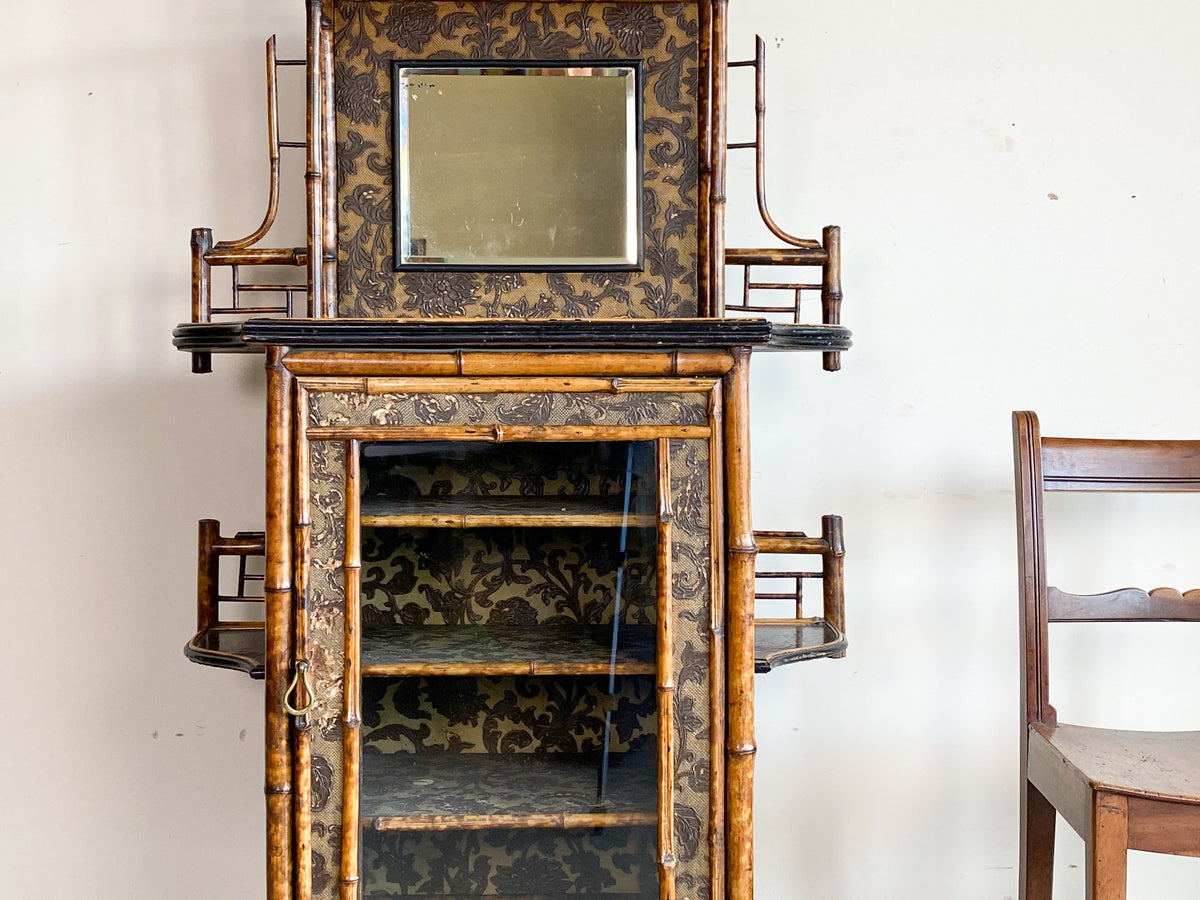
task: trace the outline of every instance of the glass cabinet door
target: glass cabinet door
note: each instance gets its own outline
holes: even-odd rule
[[[659,744],[656,547],[659,537],[655,442],[485,444],[462,442],[363,443],[360,452],[360,676],[359,875],[363,900],[399,897],[591,897],[617,900],[659,897]]]
[[[721,434],[709,418],[712,384],[698,379],[667,380],[653,390],[497,393],[362,392],[361,381],[320,380],[298,403],[305,430],[297,477],[298,593],[303,597],[292,644],[312,686],[312,707],[297,723],[297,900],[363,900],[395,897],[640,898],[703,900],[719,894],[722,869],[724,656],[719,581],[719,477],[710,464]],[[546,424],[509,424],[532,408]],[[568,424],[582,407],[595,425]]]

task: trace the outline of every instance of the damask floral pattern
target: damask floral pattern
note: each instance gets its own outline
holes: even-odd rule
[[[338,868],[341,855],[342,748],[340,719],[343,695],[345,595],[342,568],[345,552],[345,444],[340,442],[314,442],[309,445],[309,505],[311,522],[308,547],[309,583],[308,657],[311,667],[311,682],[316,692],[314,708],[309,717],[312,734],[311,774],[313,897],[331,900],[336,897]]]
[[[659,896],[655,865],[656,837],[654,828],[609,828],[601,830],[550,832],[535,830],[504,830],[480,832],[366,833],[363,840],[364,899],[377,900],[417,896],[494,896],[528,897],[555,894],[585,900],[602,896],[607,900],[652,900]]]
[[[346,316],[417,317],[461,316],[538,318],[695,316],[697,312],[698,217],[699,33],[698,7],[694,3],[494,2],[487,0],[425,0],[400,4],[343,0],[335,5],[335,98],[337,125],[339,314]],[[390,114],[390,63],[398,59],[609,60],[622,57],[643,59],[643,248],[646,267],[639,273],[516,273],[479,277],[462,273],[397,273],[393,267]]]
[[[595,625],[611,622],[617,566],[624,560],[621,621],[627,624],[651,624],[654,619],[654,574],[652,538],[635,534],[624,555],[619,552],[619,529],[408,529],[364,528],[362,583],[364,626],[409,625]]]
[[[541,756],[554,753],[577,754],[595,753],[603,746],[606,708],[612,715],[611,751],[624,753],[646,746],[656,734],[655,697],[652,676],[623,676],[618,678],[612,702],[607,699],[607,677],[563,679],[520,676],[466,677],[446,676],[365,680],[363,698],[364,751],[379,753],[531,754]]]
[[[612,31],[623,51],[630,57],[639,57],[645,49],[656,46],[666,32],[663,21],[651,7],[634,4],[626,4],[619,6],[607,6],[603,12],[603,19]]]
[[[541,426],[658,424],[703,427],[708,424],[708,392],[690,392],[560,393],[428,394],[392,393],[353,395],[342,392],[316,392],[310,402],[309,424],[314,426],[391,425],[520,425]],[[352,396],[361,397],[361,402],[350,401]]]

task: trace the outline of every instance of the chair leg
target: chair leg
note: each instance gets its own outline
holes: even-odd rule
[[[1021,835],[1019,881],[1019,900],[1051,900],[1052,892],[1056,815],[1054,807],[1027,779],[1021,805]]]
[[[1092,828],[1086,842],[1086,862],[1087,900],[1126,900],[1128,836],[1127,805],[1126,796],[1098,792],[1093,795]]]

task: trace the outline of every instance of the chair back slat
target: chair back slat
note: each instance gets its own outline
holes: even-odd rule
[[[1057,715],[1049,700],[1048,623],[1102,621],[1200,621],[1200,589],[1183,594],[1169,587],[1148,591],[1130,587],[1096,595],[1071,594],[1048,585],[1044,525],[1043,496],[1046,491],[1139,492],[1169,492],[1200,491],[1200,441],[1138,441],[1042,437],[1036,414],[1023,411],[1013,413],[1017,512],[1019,534],[1018,555],[1022,597],[1021,618],[1026,667],[1023,692],[1027,721],[1054,724]]]
[[[1200,491],[1200,441],[1145,441],[1081,439],[1046,437],[1041,439],[1041,464],[1044,490],[1120,491]]]
[[[1050,585],[1047,592],[1047,613],[1049,622],[1088,622],[1109,621],[1122,622],[1145,621],[1187,621],[1200,622],[1200,590],[1192,590],[1182,593],[1172,588],[1158,588],[1150,592],[1137,588],[1125,588],[1101,594],[1085,595],[1071,594]]]

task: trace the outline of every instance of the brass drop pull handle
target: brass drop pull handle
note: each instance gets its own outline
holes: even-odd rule
[[[295,665],[295,674],[284,695],[284,705],[287,712],[292,715],[297,717],[305,715],[312,709],[315,703],[315,698],[310,685],[308,676],[309,664],[306,659],[298,659]],[[289,701],[289,697],[294,697],[297,686],[301,684],[305,695],[309,701],[301,708],[295,708]]]

